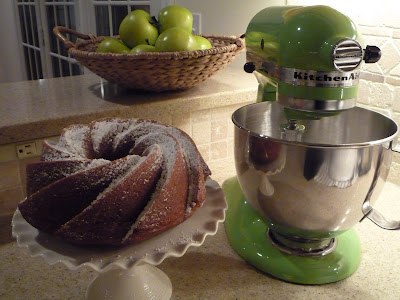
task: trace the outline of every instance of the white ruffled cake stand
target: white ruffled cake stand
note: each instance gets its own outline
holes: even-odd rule
[[[172,292],[172,284],[167,275],[155,266],[163,262],[168,257],[182,257],[190,246],[201,246],[208,235],[213,235],[217,232],[218,224],[224,221],[227,205],[223,191],[217,182],[209,178],[206,183],[206,200],[203,206],[197,210],[195,214],[183,223],[159,235],[138,244],[120,248],[98,247],[82,247],[73,245],[48,234],[39,231],[24,220],[18,208],[14,214],[12,221],[12,234],[16,238],[18,246],[28,248],[31,257],[41,256],[48,264],[64,263],[70,270],[75,270],[84,266],[90,267],[100,273],[90,284],[86,293],[86,298],[91,300],[110,299],[122,300],[127,299],[158,299],[162,300],[170,299]]]

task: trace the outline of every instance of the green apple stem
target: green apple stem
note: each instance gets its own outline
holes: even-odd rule
[[[152,16],[150,21],[149,22],[157,28],[159,35],[161,32],[160,23],[158,21],[155,16]]]

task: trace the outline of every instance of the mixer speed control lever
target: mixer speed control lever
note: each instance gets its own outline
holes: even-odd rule
[[[367,45],[365,50],[364,51],[364,56],[363,60],[367,63],[375,63],[380,60],[381,56],[381,52],[380,47]]]

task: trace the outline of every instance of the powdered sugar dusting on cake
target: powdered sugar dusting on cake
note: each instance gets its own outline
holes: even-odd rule
[[[74,153],[69,151],[62,143],[58,142],[58,143],[51,141],[49,141],[45,140],[44,142],[43,140],[43,149],[41,155],[41,159],[44,161],[53,161],[71,159],[71,158],[78,159],[83,159]]]
[[[167,176],[169,175],[175,162],[177,150],[180,145],[178,141],[171,135],[155,133],[149,133],[149,134],[142,136],[136,140],[136,146],[132,150],[132,152],[135,153],[135,149],[140,148],[141,152],[150,147],[154,144],[156,144],[160,146],[163,153],[165,166],[167,172]]]
[[[204,185],[204,173],[209,176],[211,173],[199,154],[198,150],[193,141],[188,135],[179,129],[171,126],[166,126],[162,124],[152,123],[148,123],[148,127],[150,127],[153,132],[164,132],[168,133],[172,135],[178,139],[182,149],[185,160],[187,164],[187,169],[189,177],[189,184],[187,204],[186,210],[186,214],[190,214],[193,208],[198,205],[199,189],[198,191],[197,187],[200,183]],[[203,164],[207,168],[205,169],[203,168]]]
[[[87,158],[87,146],[86,142],[88,135],[89,128],[87,125],[83,125],[75,125],[69,126],[60,139],[60,143],[65,143],[65,147],[75,153],[75,155],[79,156],[83,158]]]
[[[158,166],[154,165],[147,170],[158,167],[157,178],[160,177],[157,182],[152,183],[152,192],[147,203],[125,237],[125,241],[134,232],[135,226],[141,223],[141,230],[145,231],[157,226],[158,222],[165,222],[166,218],[175,207],[180,207],[182,220],[192,214],[195,208],[200,207],[205,196],[200,193],[204,186],[204,180],[210,173],[191,138],[182,131],[176,128],[152,121],[140,119],[129,119],[105,118],[86,125],[73,125],[66,128],[62,133],[58,142],[46,142],[43,147],[42,160],[49,161],[81,161],[76,167],[72,164],[62,172],[66,176],[73,175],[83,171],[90,170],[94,173],[97,168],[123,158],[114,168],[102,173],[100,181],[107,182],[107,186],[93,199],[100,199],[109,191],[117,189],[127,176],[133,172],[145,159],[156,145],[159,151]],[[151,208],[157,200],[157,211]],[[171,201],[175,199],[185,199],[178,202]],[[160,172],[161,159],[163,168],[160,175]],[[178,191],[180,197],[174,197]],[[79,189],[86,189],[82,185]]]
[[[129,141],[133,147],[135,141],[135,137],[139,131],[142,123],[137,120],[138,119],[131,119],[131,121],[128,127],[124,130],[117,132],[117,133],[114,138],[113,145],[113,149],[115,150],[123,145],[120,144],[123,143],[127,143],[129,138],[131,139]]]
[[[141,150],[146,149],[146,147],[151,147],[151,145],[156,144],[161,148],[164,160],[162,173],[153,193],[149,201],[128,232],[123,240],[123,244],[131,236],[138,225],[139,224],[148,222],[148,213],[152,208],[154,203],[158,198],[160,191],[164,188],[170,177],[176,161],[180,146],[178,140],[176,140],[174,136],[164,133],[150,133],[139,138],[136,142],[136,146],[133,151],[140,149]],[[165,211],[159,211],[157,216],[153,215],[151,216],[153,222],[157,223],[158,219],[153,219],[158,216],[160,217],[167,212]],[[167,204],[169,199],[168,192],[164,191],[166,196],[164,200]]]
[[[136,168],[138,164],[139,164],[145,160],[145,158],[137,155],[130,155],[126,157],[126,164],[120,167],[126,171],[121,172],[119,175],[115,176],[115,174],[110,174],[112,177],[112,181],[109,186],[100,193],[94,201],[93,203],[104,196],[107,193],[116,186],[125,178],[128,173],[132,172],[134,168]]]
[[[114,136],[130,127],[131,121],[127,120],[115,119],[108,119],[101,121],[97,121],[92,123],[91,132],[91,138],[93,146],[93,149],[97,154],[102,152],[102,147],[104,144],[108,145],[112,145],[113,149],[114,140]]]
[[[136,220],[127,233],[123,241],[122,240],[123,244],[132,234],[136,228],[139,223],[145,221],[146,219],[147,214],[150,210],[160,191],[164,185],[166,178],[166,170],[163,170],[161,174],[160,178],[150,199],[147,204],[143,210],[139,215]]]

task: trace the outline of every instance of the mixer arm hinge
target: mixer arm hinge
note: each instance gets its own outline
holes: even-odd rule
[[[254,72],[256,68],[254,63],[252,62],[249,62],[245,63],[244,67],[244,71],[248,73],[252,73]]]

